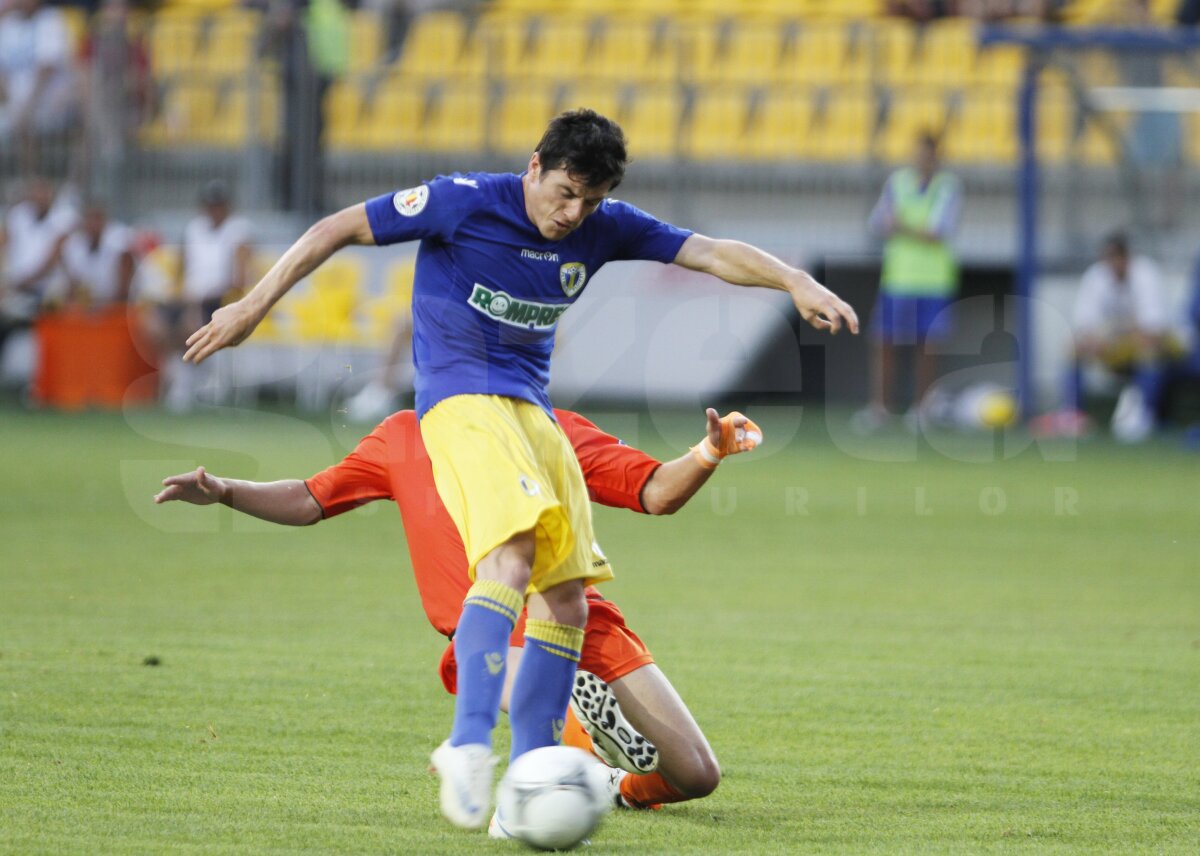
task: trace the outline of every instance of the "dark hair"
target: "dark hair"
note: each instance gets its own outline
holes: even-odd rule
[[[628,158],[624,133],[618,124],[590,109],[582,108],[562,113],[552,120],[536,148],[542,169],[547,171],[562,168],[572,177],[582,180],[589,187],[597,187],[608,184],[611,191],[621,183]]]
[[[932,128],[924,128],[918,134],[918,140],[919,144],[926,146],[936,152],[940,149],[941,139],[941,134],[936,130]]]
[[[1104,238],[1103,247],[1105,253],[1111,253],[1123,257],[1128,257],[1129,253],[1129,239],[1127,234],[1123,231],[1118,230],[1111,233]]]
[[[227,183],[219,179],[213,179],[203,185],[199,194],[199,200],[201,205],[228,205],[231,201],[231,191]]]

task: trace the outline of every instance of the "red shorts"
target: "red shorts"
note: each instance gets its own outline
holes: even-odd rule
[[[612,682],[643,666],[653,663],[653,657],[640,638],[627,627],[623,614],[615,604],[605,599],[590,587],[586,592],[589,611],[579,668],[593,673],[607,682]],[[456,693],[456,678],[457,666],[454,655],[454,648],[452,642],[443,653],[439,666],[440,675],[447,691],[452,694]],[[511,646],[524,647],[524,614],[522,614],[509,641]]]

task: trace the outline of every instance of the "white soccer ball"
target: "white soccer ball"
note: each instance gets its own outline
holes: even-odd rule
[[[550,746],[532,750],[520,756],[510,765],[499,786],[498,799],[499,818],[506,831],[525,844],[543,850],[569,850],[592,834],[610,807],[607,791],[603,784],[603,767],[593,756],[577,748],[565,746]]]

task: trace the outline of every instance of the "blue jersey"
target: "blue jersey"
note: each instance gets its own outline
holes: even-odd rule
[[[436,178],[416,187],[368,200],[366,210],[374,240],[381,245],[420,239],[412,301],[416,410],[421,417],[442,399],[461,394],[495,394],[537,403],[553,416],[547,392],[551,354],[558,320],[604,263],[616,260],[650,260],[671,263],[691,232],[664,223],[626,203],[607,199],[576,229],[558,242],[545,239],[527,216],[520,175],[471,173]]]

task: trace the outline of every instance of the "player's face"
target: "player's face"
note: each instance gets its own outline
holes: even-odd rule
[[[581,225],[586,218],[597,209],[609,191],[610,185],[599,187],[589,187],[580,180],[572,178],[564,169],[542,170],[537,153],[531,161],[525,188],[526,212],[543,237],[549,240],[561,240]]]

